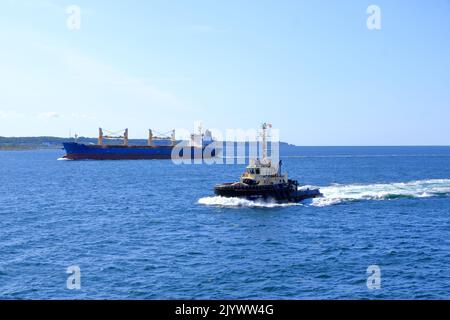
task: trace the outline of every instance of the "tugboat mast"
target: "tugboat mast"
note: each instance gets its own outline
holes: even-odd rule
[[[262,126],[262,134],[261,132],[262,140],[262,158],[263,160],[267,158],[267,129],[272,127],[272,125],[268,123],[263,123]]]

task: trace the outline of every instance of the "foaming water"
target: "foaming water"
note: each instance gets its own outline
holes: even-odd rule
[[[344,202],[366,200],[390,200],[400,198],[418,198],[444,196],[450,196],[450,179],[432,179],[428,180],[421,180],[402,183],[374,184],[366,184],[334,185],[320,188],[323,197],[315,198],[312,202],[312,206],[326,206]]]
[[[199,199],[197,203],[204,205],[226,207],[245,207],[268,208],[283,207],[292,206],[298,206],[302,204],[296,203],[280,203],[268,201],[258,200],[250,200],[234,197],[230,197],[214,196],[212,197],[204,197]]]
[[[319,188],[323,196],[313,199],[310,203],[310,205],[318,207],[333,205],[345,202],[349,202],[365,200],[392,200],[402,198],[418,198],[450,196],[450,179],[431,179],[429,180],[422,180],[407,182],[379,184],[356,184],[344,185],[338,184],[326,187],[308,186],[303,186],[298,189],[311,188]],[[198,203],[203,205],[225,207],[271,208],[278,207],[301,206],[301,203],[278,203],[269,201],[257,200],[250,200],[242,198],[214,196],[212,197],[204,197],[199,199]]]
[[[344,185],[338,184],[325,187],[319,187],[323,196],[312,200],[311,205],[320,207],[338,204],[344,202],[348,202],[366,200],[390,200],[402,198],[420,198],[446,196],[450,196],[450,179],[432,179],[428,180],[422,180],[407,182],[380,184],[356,184]],[[203,197],[198,200],[199,204],[212,206],[229,207],[269,208],[280,207],[297,206],[303,204],[297,203],[278,203],[269,201],[257,200],[250,200],[241,198],[231,197],[212,196],[214,197]],[[319,188],[314,186],[304,186],[299,188]]]

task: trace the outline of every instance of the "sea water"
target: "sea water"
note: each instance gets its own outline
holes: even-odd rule
[[[236,180],[243,171],[245,165],[175,165],[169,160],[95,161],[57,161],[63,154],[61,150],[0,152],[0,299],[256,299],[450,299],[450,147],[309,147],[283,158],[284,170],[304,185],[320,187],[324,196],[297,204],[282,204],[217,197],[213,195],[213,185]],[[379,289],[368,286],[368,266],[379,267]],[[74,266],[79,268],[80,289],[67,286]]]

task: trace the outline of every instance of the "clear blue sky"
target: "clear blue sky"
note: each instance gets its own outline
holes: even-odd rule
[[[221,129],[232,128],[254,128],[264,121],[269,121],[280,130],[282,140],[301,145],[450,145],[450,0],[420,0],[267,1],[255,0],[119,1],[0,0],[0,136],[24,136],[45,135],[68,136],[70,132],[95,137],[99,126],[114,130],[129,127],[131,138],[145,137],[148,127],[163,132],[175,128],[191,128],[194,121],[201,120],[205,127]],[[381,30],[368,30],[366,9],[373,3],[381,8]],[[81,31],[67,29],[67,6],[73,4],[81,8]]]

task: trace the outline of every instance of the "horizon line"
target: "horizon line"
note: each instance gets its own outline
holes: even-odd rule
[[[344,145],[346,144],[338,145],[300,145],[292,143],[285,141],[280,141],[280,143],[285,143],[297,147],[450,147],[450,144],[417,144],[391,145]],[[0,136],[0,140],[2,138],[10,139],[11,138],[15,139],[26,138],[46,138],[69,139],[75,139],[74,137],[70,137],[50,136],[42,135],[44,136]],[[77,138],[96,139],[98,137],[92,137],[80,136]],[[148,138],[131,138],[128,140],[145,140]],[[236,142],[250,142],[248,141],[233,141]],[[224,142],[226,141],[221,141]]]

